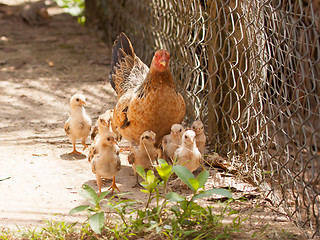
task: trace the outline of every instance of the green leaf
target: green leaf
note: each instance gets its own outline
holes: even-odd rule
[[[102,227],[103,229],[105,219],[104,214],[103,212],[98,212],[100,213],[97,213],[93,215],[89,218],[89,222],[91,227],[94,232],[99,234],[100,232],[101,234]]]
[[[172,166],[166,163],[162,164],[160,165],[162,166],[157,166],[157,170],[159,175],[162,179],[168,179],[171,174],[172,170]]]
[[[111,191],[105,191],[101,193],[99,197],[98,195],[98,200],[97,201],[99,202],[104,199],[104,197],[108,195],[110,192]]]
[[[140,189],[141,192],[149,194],[149,191],[144,189]]]
[[[228,198],[233,198],[232,194],[228,191],[225,189],[212,189],[205,191],[198,194],[193,197],[192,200],[200,199],[201,198],[205,197],[209,197],[213,194],[217,194]]]
[[[202,188],[207,181],[209,177],[209,172],[207,170],[203,170],[197,177],[196,179],[198,180],[199,184],[199,188]]]
[[[147,173],[146,177],[146,181],[149,185],[150,184],[154,183],[156,178],[155,177],[154,172],[151,170],[150,169]]]
[[[146,175],[145,171],[143,167],[139,165],[137,165],[136,167],[136,171],[145,181],[146,179]]]
[[[172,202],[178,202],[183,201],[186,199],[184,198],[178,194],[174,192],[170,192],[165,196],[166,198],[167,199]]]
[[[83,190],[79,192],[79,196],[80,195],[85,198],[91,203],[95,205],[97,205],[99,203],[98,200],[98,196],[94,189],[90,186],[86,184],[83,184],[82,188]]]
[[[160,159],[157,160],[160,165],[167,164],[168,164],[166,161],[166,160],[160,158]]]
[[[199,185],[200,185],[198,180],[196,179],[191,178],[191,179],[188,180],[193,188],[194,192],[195,192],[199,189]]]
[[[189,169],[184,166],[180,165],[176,165],[172,168],[175,173],[188,187],[194,191],[195,191],[193,187],[189,181],[189,179],[195,179],[194,175],[190,171]]]
[[[82,205],[77,207],[76,207],[70,210],[71,211],[67,214],[70,215],[80,212],[87,210],[87,209],[91,207],[88,205]]]

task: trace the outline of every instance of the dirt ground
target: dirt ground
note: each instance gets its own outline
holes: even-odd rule
[[[70,221],[80,220],[78,216],[72,217],[66,215],[72,208],[84,203],[83,198],[76,193],[84,182],[96,188],[95,179],[85,155],[67,155],[72,149],[72,145],[64,132],[63,127],[69,113],[69,100],[72,95],[81,91],[87,98],[87,111],[94,123],[98,116],[106,110],[114,107],[116,100],[114,93],[108,81],[108,75],[110,67],[110,48],[87,29],[77,24],[76,19],[64,13],[61,9],[54,7],[49,9],[50,19],[48,25],[38,26],[32,26],[23,22],[18,15],[22,5],[15,5],[9,6],[1,5],[0,12],[0,141],[0,179],[11,177],[0,182],[1,195],[0,200],[0,224],[11,227],[34,226],[42,223],[44,219],[56,219]],[[117,177],[118,186],[124,191],[140,192],[132,188],[126,182],[134,183],[134,177],[127,174],[131,170],[125,156],[121,156],[123,166],[121,171],[121,175]],[[0,1],[6,5],[15,1]],[[79,143],[78,150],[83,149]],[[91,143],[89,137],[86,143]]]
[[[67,216],[70,209],[85,203],[84,199],[77,194],[82,185],[86,183],[97,189],[94,176],[91,171],[90,163],[86,160],[87,151],[82,155],[67,155],[72,149],[72,145],[64,132],[63,127],[69,113],[69,99],[74,93],[81,92],[86,96],[88,104],[86,108],[94,123],[99,115],[109,108],[113,108],[116,102],[116,96],[108,81],[108,75],[110,68],[111,47],[98,38],[95,33],[79,25],[76,19],[66,14],[58,7],[49,8],[50,19],[47,25],[34,26],[28,25],[20,19],[19,12],[24,3],[24,0],[0,0],[0,125],[0,179],[7,179],[0,182],[1,195],[0,200],[0,226],[15,228],[40,226],[44,219],[63,220],[69,222],[84,221],[84,215]],[[116,179],[119,188],[124,192],[130,192],[127,197],[143,200],[145,196],[137,189],[132,187],[135,181],[132,170],[127,161],[126,153],[121,153],[122,168]],[[271,222],[275,222],[278,227],[297,230],[284,216],[262,209],[259,218],[256,214],[247,228],[253,229],[269,226]],[[244,208],[251,212],[252,206],[249,202]],[[82,149],[79,143],[77,149]],[[105,185],[103,191],[109,186]],[[88,138],[87,143],[92,141]]]

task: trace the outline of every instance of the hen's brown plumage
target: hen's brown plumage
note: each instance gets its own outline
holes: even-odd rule
[[[159,143],[163,136],[169,133],[172,125],[176,123],[181,123],[185,114],[185,103],[183,97],[178,93],[171,73],[169,67],[170,54],[165,50],[158,50],[154,56],[151,64],[150,69],[135,55],[130,41],[123,32],[114,43],[112,54],[112,62],[110,76],[110,81],[118,96],[118,101],[115,107],[114,112],[113,124],[116,126],[122,136],[132,142],[138,143],[141,135],[147,130],[152,130],[157,136],[156,142]]]

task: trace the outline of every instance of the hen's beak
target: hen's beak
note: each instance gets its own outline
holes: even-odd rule
[[[160,60],[159,63],[164,67],[166,67],[167,63],[167,61],[165,60]]]

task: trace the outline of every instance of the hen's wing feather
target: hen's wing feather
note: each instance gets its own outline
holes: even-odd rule
[[[112,57],[111,70],[109,75],[109,79],[112,86],[116,92],[118,97],[119,98],[130,89],[134,88],[139,85],[143,82],[147,73],[149,69],[135,54],[131,43],[127,36],[123,33],[121,33],[115,42],[112,51]]]

